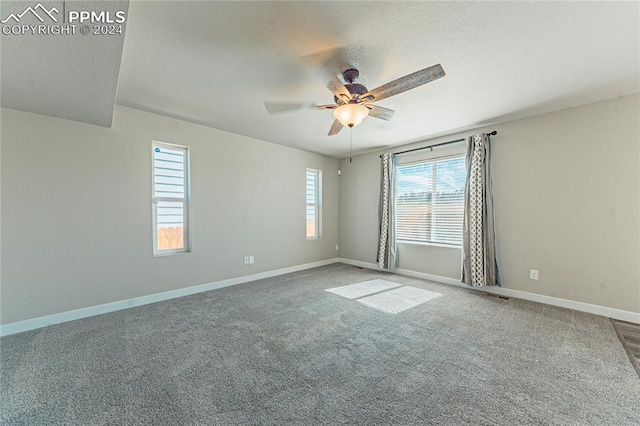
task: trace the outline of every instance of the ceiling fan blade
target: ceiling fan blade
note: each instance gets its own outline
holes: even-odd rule
[[[329,131],[328,136],[330,136],[335,135],[339,133],[343,127],[342,123],[336,119],[333,123]]]
[[[316,105],[315,108],[322,109],[335,109],[340,105],[334,104],[327,104],[325,105]]]
[[[339,74],[344,70],[350,67],[351,65],[349,61],[346,48],[342,47],[335,47],[315,52],[304,56],[301,59],[304,64],[309,67],[320,72],[324,77],[329,78],[333,75]]]
[[[369,110],[369,116],[388,121],[393,117],[395,111],[390,109],[374,105],[368,104],[364,104]]]
[[[370,91],[361,96],[360,99],[367,100],[376,101],[399,94],[419,86],[430,82],[445,76],[445,72],[440,64],[438,64],[413,73],[392,81]]]
[[[343,101],[346,103],[351,100],[351,95],[349,91],[339,79],[335,74],[327,85],[329,89],[338,99]]]
[[[264,102],[264,106],[269,114],[275,114],[303,109],[311,108],[315,106],[313,103],[295,102]]]

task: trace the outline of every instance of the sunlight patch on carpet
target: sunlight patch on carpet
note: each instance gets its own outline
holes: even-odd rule
[[[396,314],[419,305],[440,296],[442,294],[417,288],[379,279],[375,279],[349,285],[327,289],[325,291],[356,301],[375,309],[392,314]]]
[[[349,299],[355,299],[383,291],[399,287],[402,285],[400,284],[379,279],[367,281],[354,284],[333,288],[324,290]]]
[[[440,296],[442,294],[408,286],[382,292],[371,296],[360,298],[357,301],[367,306],[392,314],[396,314],[419,305]]]

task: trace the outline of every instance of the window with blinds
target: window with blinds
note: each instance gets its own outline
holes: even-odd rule
[[[188,222],[189,202],[189,161],[188,148],[180,146],[156,142],[152,142],[153,168],[153,204],[154,254],[166,254],[184,252],[189,251],[189,226]]]
[[[462,236],[466,169],[464,156],[457,156],[397,166],[395,182],[395,225],[396,239],[400,241],[429,243],[456,246],[462,246]]]
[[[307,240],[317,239],[321,238],[321,184],[322,172],[319,170],[307,169],[306,174],[306,236]]]

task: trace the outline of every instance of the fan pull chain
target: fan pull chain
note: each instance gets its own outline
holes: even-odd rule
[[[350,163],[352,163],[352,131],[353,127],[351,125],[350,128],[350,159],[349,157]]]

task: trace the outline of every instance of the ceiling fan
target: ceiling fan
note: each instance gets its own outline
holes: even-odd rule
[[[337,135],[344,126],[353,127],[361,123],[364,118],[369,116],[384,120],[390,120],[394,113],[393,110],[372,104],[378,101],[404,92],[443,77],[445,73],[441,65],[437,64],[389,82],[372,90],[368,90],[364,85],[355,82],[359,75],[359,70],[351,67],[342,72],[344,83],[334,74],[327,86],[334,95],[334,104],[312,106],[318,109],[333,109],[335,119],[329,131],[328,136]],[[265,106],[270,113],[275,113],[306,106],[299,104],[278,104],[265,102]]]

